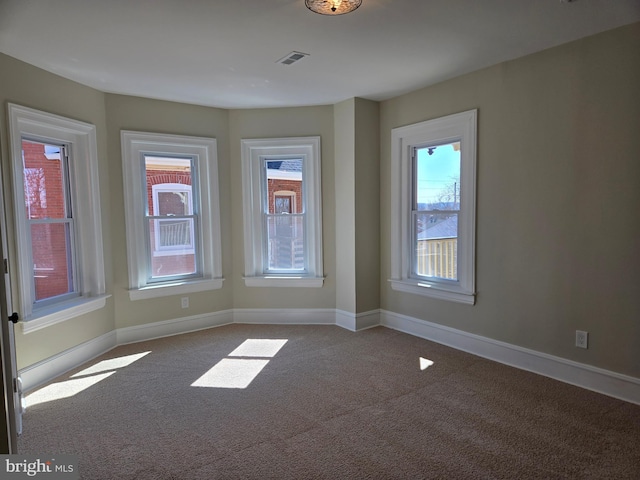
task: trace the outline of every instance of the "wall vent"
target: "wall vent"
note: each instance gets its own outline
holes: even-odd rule
[[[285,65],[290,65],[310,55],[309,54],[295,51],[294,51],[293,51],[275,62]]]

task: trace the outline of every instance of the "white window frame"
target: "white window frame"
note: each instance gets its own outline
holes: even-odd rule
[[[131,300],[138,300],[218,289],[223,286],[222,267],[217,149],[216,139],[212,138],[159,134],[122,130],[121,137],[125,206],[125,215],[129,280],[129,295]],[[192,195],[198,195],[200,218],[200,226],[196,233],[200,237],[195,245],[200,245],[202,270],[197,278],[149,282],[147,252],[149,247],[145,225],[145,216],[147,197],[143,163],[145,155],[193,157],[196,164],[198,186],[192,185]]]
[[[33,267],[30,248],[17,248],[17,270],[19,303],[21,312],[23,333],[29,333],[90,312],[104,307],[107,299],[104,263],[96,132],[96,126],[10,103],[8,108],[13,176],[14,209],[16,245],[28,245],[30,234],[24,204],[24,188],[22,146],[22,139],[36,140],[69,146],[72,154],[69,175],[71,186],[71,202],[74,208],[77,285],[75,298],[44,302],[41,307],[36,307],[32,283]]]
[[[476,197],[477,109],[393,129],[391,141],[391,272],[390,284],[394,290],[467,304],[475,304],[475,245]],[[461,174],[460,211],[458,219],[458,275],[457,280],[416,278],[412,276],[411,260],[412,256],[413,238],[411,216],[413,193],[412,181],[413,169],[412,155],[416,147],[441,144],[459,141],[461,146]]]
[[[244,228],[245,285],[252,287],[322,287],[324,283],[322,249],[321,173],[320,136],[312,137],[295,137],[271,139],[245,139],[241,140],[242,164]],[[305,215],[305,273],[291,273],[265,274],[267,261],[265,244],[266,238],[263,226],[263,215],[268,207],[262,172],[263,160],[268,159],[276,159],[299,158],[303,160],[303,189],[302,198],[296,200],[302,202]]]

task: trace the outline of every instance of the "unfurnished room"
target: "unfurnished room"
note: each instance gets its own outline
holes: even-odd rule
[[[3,404],[0,443],[0,477],[80,479],[640,479],[640,8],[638,0],[110,0],[0,0],[0,251],[3,260],[0,287]]]

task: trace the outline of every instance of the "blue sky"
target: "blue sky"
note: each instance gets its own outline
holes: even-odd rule
[[[417,149],[418,203],[429,203],[438,202],[441,193],[447,186],[459,181],[460,175],[460,151],[455,151],[452,144],[446,144],[435,147],[431,156],[428,153],[429,148],[426,147]]]

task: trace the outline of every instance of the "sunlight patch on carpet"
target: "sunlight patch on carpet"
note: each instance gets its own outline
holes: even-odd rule
[[[227,356],[234,357],[256,357],[269,358],[275,356],[288,340],[286,339],[248,339]]]
[[[27,408],[31,407],[35,405],[74,396],[103,380],[115,373],[114,371],[104,373],[87,377],[59,382],[51,384],[26,396],[25,403]]]
[[[434,362],[425,358],[421,357],[420,358],[420,370],[424,370],[433,365],[435,363]]]
[[[223,359],[191,385],[195,387],[225,388],[245,389],[252,382],[267,364],[270,360],[246,359]]]
[[[130,365],[136,361],[152,352],[150,351],[129,355],[101,361],[73,375],[71,378],[79,377],[96,374],[100,372],[116,370]]]
[[[249,357],[247,358],[224,358],[192,384],[193,387],[228,388],[242,389],[247,388],[269,362],[280,350],[286,343],[288,339],[247,339],[227,356],[230,357]]]

